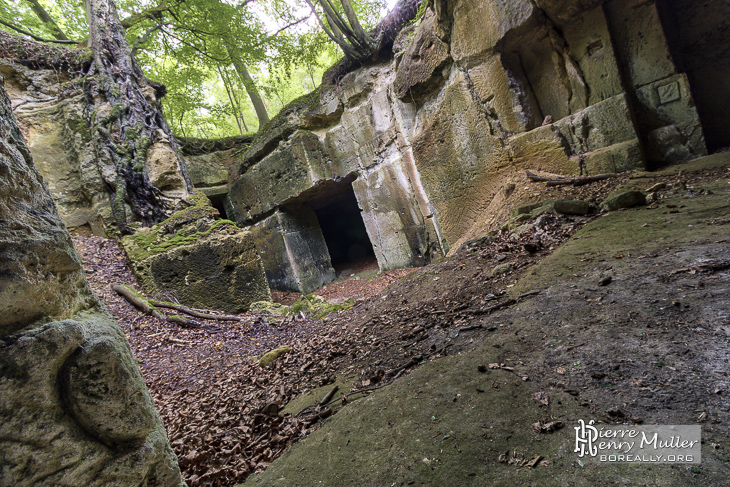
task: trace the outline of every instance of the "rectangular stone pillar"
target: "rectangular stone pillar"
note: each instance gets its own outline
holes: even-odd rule
[[[363,220],[381,271],[425,265],[429,258],[429,249],[426,228],[417,206],[408,176],[399,158],[382,164],[364,174],[353,182],[353,188],[362,212]]]
[[[278,209],[274,214],[250,228],[256,241],[256,246],[261,257],[271,290],[309,293],[335,279],[335,273],[332,267],[329,252],[316,216],[313,210],[305,206]]]

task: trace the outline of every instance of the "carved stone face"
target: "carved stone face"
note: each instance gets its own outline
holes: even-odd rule
[[[143,441],[155,424],[154,408],[139,372],[123,354],[122,350],[110,340],[105,339],[94,343],[84,344],[67,362],[62,375],[62,388],[69,411],[76,421],[90,434],[110,446],[116,446]]]

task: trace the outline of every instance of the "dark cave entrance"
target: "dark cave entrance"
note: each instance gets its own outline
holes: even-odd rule
[[[727,40],[730,30],[727,19],[730,14],[730,4],[725,0],[712,0],[701,2],[694,0],[660,0],[657,4],[664,30],[672,57],[679,71],[687,74],[696,106],[701,122],[709,153],[730,146],[730,44]]]
[[[375,254],[371,243],[351,184],[348,184],[346,188],[334,197],[330,197],[310,204],[316,215],[329,252],[333,268],[337,271],[376,261]]]
[[[228,219],[224,201],[227,194],[221,194],[219,195],[212,195],[208,197],[211,202],[212,206],[219,211],[221,219]]]

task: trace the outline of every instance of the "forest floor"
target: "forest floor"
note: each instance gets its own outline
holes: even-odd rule
[[[638,478],[645,485],[727,485],[730,413],[730,233],[730,154],[722,154],[654,173],[635,173],[583,186],[550,187],[535,182],[521,202],[561,198],[599,201],[618,187],[643,190],[662,182],[659,199],[648,206],[584,217],[543,216],[518,235],[506,231],[467,243],[447,258],[422,268],[374,274],[370,265],[339,272],[338,281],[317,292],[333,302],[356,296],[352,309],[316,319],[304,313],[279,325],[264,313],[244,312],[239,322],[210,322],[207,328],[187,329],[141,314],[108,287],[114,281],[138,286],[116,241],[95,237],[73,237],[91,284],[125,331],[165,426],[188,485],[231,485],[247,480],[258,485],[546,485],[628,485]],[[572,452],[577,418],[607,423],[702,424],[704,461],[701,465],[655,466],[584,466]],[[267,367],[258,366],[261,355],[284,344],[292,349]],[[566,426],[552,434],[539,429],[553,421]],[[291,304],[296,295],[274,294],[274,299]]]

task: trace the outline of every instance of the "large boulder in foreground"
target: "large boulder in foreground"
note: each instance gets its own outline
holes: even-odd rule
[[[220,310],[232,313],[246,311],[253,302],[272,299],[262,263],[250,233],[239,228],[231,221],[213,219],[218,214],[204,194],[198,194],[190,198],[191,206],[159,224],[122,239],[122,245],[132,265],[133,271],[146,293],[157,295],[163,299],[175,298],[182,304],[193,307]]]
[[[136,362],[121,330],[90,290],[68,232],[62,222],[49,191],[38,171],[17,126],[6,91],[0,87],[0,254],[0,429],[0,486],[184,486],[179,468]]]

